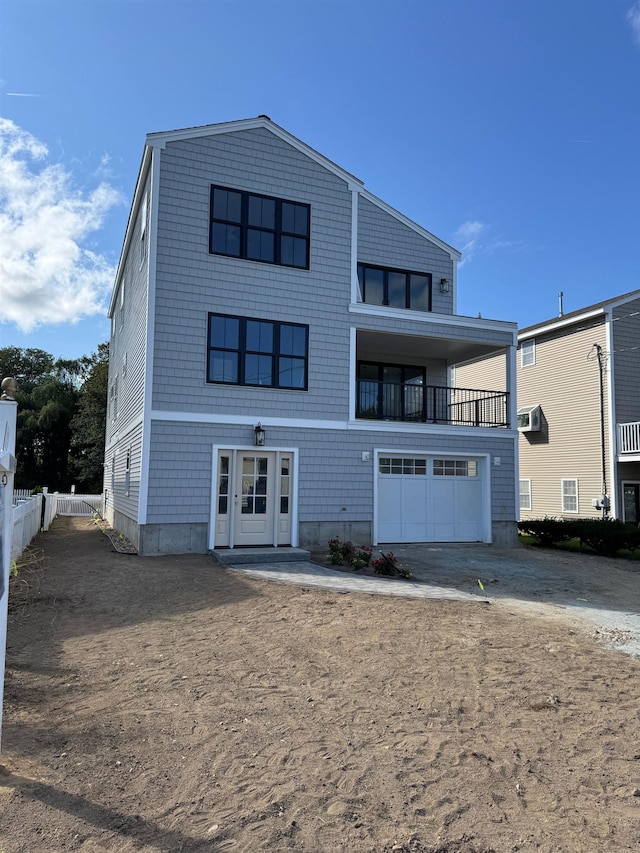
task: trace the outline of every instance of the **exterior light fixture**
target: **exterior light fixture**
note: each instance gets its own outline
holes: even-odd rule
[[[450,284],[448,279],[444,278],[441,278],[440,283],[440,292],[443,293],[448,293],[450,288]]]
[[[265,430],[260,422],[254,427],[254,446],[261,447],[265,445]]]

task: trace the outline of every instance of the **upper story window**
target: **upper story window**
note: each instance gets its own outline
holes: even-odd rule
[[[310,205],[217,186],[211,186],[210,253],[279,265],[309,269]]]
[[[207,382],[241,385],[262,386],[286,389],[307,390],[308,341],[308,326],[303,325],[251,319],[229,315],[211,313],[209,316]]]
[[[431,274],[384,268],[358,264],[358,278],[363,302],[370,304],[417,310],[426,312],[431,311],[431,296],[432,278]]]
[[[521,366],[526,367],[535,365],[535,340],[530,340],[526,341],[523,341],[520,348],[521,354]]]

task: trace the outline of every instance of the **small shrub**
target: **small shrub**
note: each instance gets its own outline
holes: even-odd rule
[[[391,576],[395,575],[398,564],[398,561],[393,552],[389,552],[386,555],[381,552],[381,556],[371,561],[371,566],[377,574]]]
[[[581,546],[586,546],[597,554],[607,556],[614,556],[620,551],[629,549],[632,553],[640,546],[640,531],[636,526],[614,519],[585,518],[581,519],[567,519],[546,518],[537,520],[522,521],[518,523],[518,529],[534,538],[544,547],[552,547],[556,544],[579,539]]]
[[[337,537],[328,540],[329,554],[329,560],[334,565],[343,565],[343,542]]]
[[[370,564],[372,556],[372,549],[368,546],[356,546],[349,541],[344,542],[337,537],[328,540],[329,552],[329,560],[332,565],[349,565],[355,570],[361,570],[367,568]]]
[[[357,546],[354,561],[362,562],[365,566],[369,566],[371,562],[372,556],[372,549],[367,546]]]
[[[574,527],[575,522],[571,520],[546,517],[542,519],[523,521],[518,522],[518,530],[531,536],[544,547],[552,547],[555,543],[569,540],[576,537],[576,533]]]
[[[634,550],[636,544],[631,544],[637,535],[637,528],[615,519],[580,519],[575,522],[576,535],[582,543],[590,548],[597,554],[607,556],[614,556],[619,551],[627,549]]]

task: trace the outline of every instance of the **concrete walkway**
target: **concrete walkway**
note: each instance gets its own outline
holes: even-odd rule
[[[415,598],[430,598],[479,602],[483,600],[474,595],[457,590],[453,588],[432,585],[419,581],[358,575],[356,573],[330,569],[309,561],[303,562],[291,562],[271,563],[260,565],[228,565],[227,567],[247,575],[275,582],[295,584],[299,586],[324,588],[342,592],[352,592],[388,595]]]
[[[259,562],[246,565],[233,565],[230,551],[225,563],[229,568],[247,575],[275,582],[346,592],[496,604],[528,614],[578,622],[609,646],[640,658],[640,565],[626,561],[529,547],[498,549],[484,545],[420,545],[384,546],[385,553],[392,549],[401,564],[410,568],[413,576],[410,580],[365,575],[326,567],[305,559],[283,562]]]

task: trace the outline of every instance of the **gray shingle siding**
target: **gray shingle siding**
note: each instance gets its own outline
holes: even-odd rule
[[[615,372],[615,402],[617,423],[623,423],[640,421],[640,352],[637,348],[640,340],[640,315],[634,316],[635,312],[640,312],[640,300],[635,300],[615,308],[613,312],[613,333],[614,353],[608,356],[614,360]]]
[[[421,435],[390,431],[372,433],[364,430],[333,431],[269,426],[267,450],[280,447],[299,450],[299,522],[332,521],[371,521],[373,510],[373,449],[378,448],[425,454],[433,453],[474,455],[487,453],[500,458],[500,465],[491,466],[493,521],[514,520],[514,477],[513,440],[507,437],[484,438],[480,443],[473,429],[449,435],[438,434]],[[252,427],[217,424],[180,424],[158,421],[152,424],[148,524],[197,522],[208,523],[211,503],[212,446],[252,445]],[[371,452],[371,461],[362,462],[362,451]]]
[[[109,347],[110,383],[118,376],[117,418],[113,419],[110,412],[107,421],[107,447],[140,416],[144,390],[148,299],[148,252],[145,259],[141,255],[141,216],[139,211],[134,226],[134,236],[124,262],[114,310],[113,329]],[[121,309],[121,293],[125,293]]]
[[[433,278],[433,300],[432,311],[440,313],[453,314],[453,286],[447,294],[440,294],[439,282],[441,278],[447,278],[451,283],[453,276],[453,262],[450,254],[365,198],[360,196],[358,207],[358,261],[362,263],[431,273]]]
[[[508,431],[385,424],[349,423],[353,370],[351,341],[358,331],[356,359],[425,365],[428,384],[448,385],[449,365],[442,352],[507,348],[514,342],[511,326],[441,316],[452,315],[454,293],[440,294],[440,278],[455,279],[451,252],[358,193],[358,246],[352,247],[353,182],[312,159],[266,128],[246,129],[183,139],[156,140],[157,197],[153,199],[153,222],[157,227],[157,250],[148,291],[147,264],[140,264],[140,213],[130,225],[128,254],[121,268],[125,291],[124,326],[115,299],[116,331],[111,343],[111,371],[118,374],[118,418],[109,426],[106,475],[110,514],[145,553],[206,551],[212,499],[212,447],[252,447],[254,424],[261,419],[268,431],[266,450],[284,447],[298,452],[298,521],[308,540],[316,532],[355,530],[360,537],[372,528],[374,505],[374,448],[424,454],[490,455],[492,525],[513,523],[515,516],[514,435]],[[308,391],[207,383],[206,378],[208,312],[308,324]],[[304,270],[209,254],[210,188],[214,184],[311,205],[310,269]],[[433,274],[433,313],[401,312],[372,306],[352,307],[352,259],[360,262]],[[153,327],[153,371],[145,386],[146,331]],[[130,494],[124,494],[126,450],[131,449]],[[344,428],[310,428],[318,420],[344,424]],[[146,493],[146,515],[137,526],[140,496]],[[146,392],[150,390],[148,421],[142,422]],[[221,416],[241,422],[233,426],[217,422]],[[452,341],[486,346],[446,347]],[[121,363],[127,353],[127,374],[123,382]],[[380,332],[396,336],[383,344]],[[111,483],[110,459],[117,458]],[[142,459],[147,447],[148,471]],[[432,346],[420,346],[429,337]]]
[[[157,271],[155,357],[153,400],[156,409],[207,412],[219,407],[230,413],[256,408],[255,395],[265,416],[275,416],[285,408],[293,417],[325,412],[327,391],[335,374],[348,376],[349,318],[346,311],[350,296],[350,238],[351,194],[345,183],[263,130],[242,135],[234,133],[232,141],[223,136],[169,145],[163,153],[162,162]],[[209,311],[266,319],[309,323],[309,391],[305,393],[206,385],[207,320]],[[311,204],[311,269],[299,270],[209,254],[209,211],[210,185],[215,183]],[[186,182],[164,182],[165,171],[189,174]],[[343,384],[343,405],[346,414],[348,379]],[[175,385],[179,376],[180,396],[176,398]]]

